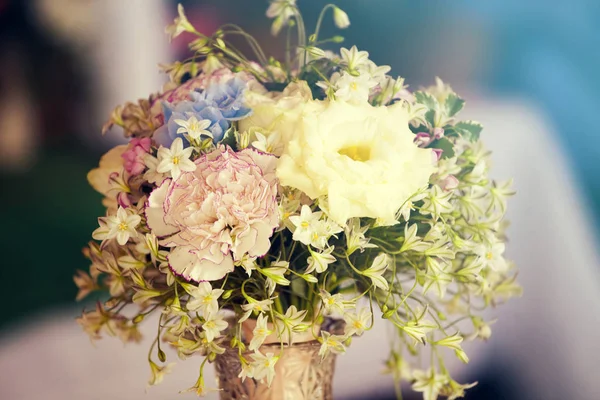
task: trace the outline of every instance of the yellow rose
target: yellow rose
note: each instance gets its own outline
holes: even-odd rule
[[[246,95],[246,103],[253,111],[251,116],[239,121],[239,131],[251,133],[250,142],[257,140],[256,132],[265,136],[270,148],[261,150],[280,156],[284,146],[291,138],[297,122],[302,112],[304,105],[312,100],[312,95],[310,89],[305,81],[292,82],[280,93],[274,92],[262,93],[249,91]]]
[[[276,172],[281,184],[303,190],[312,200],[326,196],[327,201],[325,205],[331,218],[340,224],[345,224],[349,217],[369,217],[389,221],[394,220],[397,211],[410,196],[427,184],[434,169],[431,150],[418,148],[413,142],[414,134],[410,131],[407,112],[398,104],[387,107],[374,107],[367,103],[355,105],[337,101],[310,101],[305,105],[297,122],[291,128],[293,132],[279,160]]]

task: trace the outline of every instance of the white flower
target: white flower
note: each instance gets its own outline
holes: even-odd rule
[[[278,131],[274,131],[270,133],[266,136],[261,132],[255,131],[254,134],[256,136],[256,140],[251,143],[252,147],[263,152],[271,154],[279,154],[283,151],[284,145],[283,141],[281,139],[281,135]]]
[[[433,187],[427,194],[423,201],[423,204],[420,209],[420,213],[424,215],[431,214],[434,218],[438,218],[440,214],[445,213],[449,213],[453,211],[453,208],[449,200],[453,197],[453,192],[446,192],[442,190],[439,186],[435,185]]]
[[[147,168],[147,170],[142,177],[150,183],[154,183],[158,185],[164,181],[167,177],[165,174],[157,172],[157,168],[159,164],[159,160],[150,154],[144,154],[143,159],[144,163]]]
[[[272,299],[268,299],[259,301],[252,299],[250,299],[248,303],[241,306],[245,312],[242,317],[238,321],[238,323],[241,323],[249,318],[252,313],[257,313],[261,314],[270,311],[271,307],[270,307],[273,302]]]
[[[266,277],[266,285],[269,296],[273,294],[275,289],[276,285],[286,286],[290,285],[291,282],[284,276],[286,272],[288,272],[289,267],[289,263],[284,261],[276,261],[278,262],[271,263],[271,267],[260,269],[260,273]]]
[[[183,148],[183,142],[181,138],[176,138],[171,145],[170,149],[161,146],[158,151],[158,157],[159,163],[156,169],[157,172],[162,173],[169,173],[172,178],[176,180],[181,175],[182,171],[187,172],[191,172],[196,170],[196,164],[190,160],[193,151],[193,147]]]
[[[348,70],[353,71],[362,66],[367,64],[369,60],[369,53],[365,51],[358,51],[357,47],[353,46],[350,50],[343,48],[340,49],[342,63],[343,63],[347,66]]]
[[[322,330],[319,340],[321,342],[321,346],[318,354],[324,359],[330,352],[337,354],[341,354],[346,352],[346,348],[342,342],[346,340],[345,336],[336,335],[332,335],[328,332]]]
[[[391,69],[391,67],[386,65],[378,66],[373,61],[369,60],[361,65],[358,69],[359,72],[369,75],[373,79],[380,85],[390,82],[387,80],[392,78],[386,75]],[[398,81],[392,79],[393,85],[397,87],[402,87],[403,83],[403,79],[398,85]]]
[[[493,242],[489,243],[482,243],[473,251],[480,256],[483,262],[484,267],[489,267],[496,271],[505,271],[508,265],[506,261],[503,256],[505,249],[505,244],[499,241],[494,240]]]
[[[193,311],[200,310],[205,318],[210,318],[210,316],[216,314],[219,309],[218,300],[224,291],[221,289],[213,289],[209,282],[200,282],[197,288],[192,289],[190,296],[193,298],[188,301],[186,306],[188,310]]]
[[[190,33],[196,32],[194,28],[190,23],[185,15],[183,6],[180,3],[178,6],[178,17],[175,18],[174,23],[166,27],[165,32],[169,35],[171,39],[176,37],[180,35],[181,33],[186,32],[192,32]]]
[[[281,184],[302,190],[311,199],[322,198],[330,218],[339,225],[345,226],[348,218],[357,217],[380,218],[384,220],[392,220],[403,203],[418,190],[427,184],[434,168],[431,162],[431,149],[419,149],[413,142],[414,134],[410,131],[406,112],[399,103],[386,107],[374,107],[367,103],[359,106],[337,101],[314,101],[305,105],[305,111],[296,127],[295,134],[279,159],[276,172]]]
[[[346,252],[349,256],[357,250],[363,251],[366,248],[374,248],[378,246],[369,243],[369,239],[365,238],[365,234],[369,227],[368,225],[363,227],[360,226],[360,218],[353,218],[349,220],[347,225],[345,229],[346,245],[347,249]]]
[[[312,93],[306,81],[291,82],[281,93],[267,92],[266,94],[261,90],[267,91],[261,86],[254,91],[247,91],[245,95],[246,104],[253,110],[253,114],[239,121],[238,124],[239,132],[245,132],[257,138],[256,145],[260,147],[263,142],[266,150],[271,149],[270,153],[280,156],[284,147],[295,134],[296,126],[303,112],[304,107],[312,98]],[[259,140],[257,132],[266,137],[266,142]]]
[[[410,218],[410,213],[414,210],[413,203],[417,202],[423,199],[426,195],[426,192],[420,191],[407,200],[405,202],[398,212],[397,217],[398,221],[401,215],[407,223]]]
[[[344,29],[351,25],[347,13],[343,11],[343,10],[336,6],[334,6],[333,9],[333,16],[335,25],[340,29]]]
[[[248,349],[252,351],[254,350],[258,350],[263,343],[267,337],[273,333],[273,331],[269,329],[268,324],[268,319],[264,314],[260,314],[257,319],[256,325],[253,331],[253,336],[248,347]]]
[[[298,311],[296,307],[292,305],[289,307],[284,315],[277,313],[277,318],[276,323],[281,340],[285,343],[292,344],[293,335],[291,335],[291,332],[304,332],[311,326],[304,322],[307,312],[307,310]]]
[[[175,365],[175,363],[171,363],[163,366],[159,366],[152,361],[150,361],[151,373],[151,377],[148,383],[151,386],[160,384],[163,380],[165,375],[171,372],[172,369]]]
[[[413,371],[413,377],[414,381],[412,385],[412,389],[418,392],[423,392],[423,400],[436,400],[441,389],[447,381],[446,375],[436,374],[432,366],[428,371],[416,370]]]
[[[198,141],[202,135],[207,136],[213,138],[212,132],[208,130],[212,122],[207,119],[201,120],[199,121],[193,114],[188,120],[178,119],[173,120],[175,123],[180,126],[177,130],[177,133],[188,134],[190,138],[194,141]]]
[[[418,227],[416,223],[409,226],[409,223],[406,223],[404,230],[404,240],[400,249],[400,252],[413,251],[422,253],[430,247],[432,243],[427,243],[422,241],[420,237],[417,236],[417,231]]]
[[[320,219],[323,214],[322,212],[312,212],[311,208],[307,205],[303,205],[299,216],[290,216],[289,220],[295,227],[293,235],[293,240],[299,241],[306,245],[310,245],[312,241],[311,238],[315,230],[316,224]]]
[[[252,356],[253,360],[252,365],[252,375],[254,379],[260,381],[266,378],[268,387],[270,386],[275,375],[275,365],[279,358],[272,353],[268,353],[264,356],[260,351],[256,351]]]
[[[378,84],[377,81],[373,80],[369,74],[361,73],[356,76],[352,75],[347,72],[343,72],[341,76],[336,83],[337,89],[335,92],[336,99],[354,104],[360,104],[368,101],[370,90]]]
[[[222,316],[218,315],[210,315],[206,320],[202,326],[204,332],[206,336],[206,340],[211,343],[215,338],[220,336],[221,334],[220,332],[228,328],[228,323],[223,320]]]
[[[134,213],[121,207],[119,207],[116,214],[102,218],[99,218],[100,227],[93,232],[92,237],[97,240],[109,240],[115,238],[120,246],[126,245],[130,237],[137,237],[138,234],[135,228],[138,226],[141,221],[141,217]]]
[[[281,29],[288,21],[294,14],[296,6],[296,0],[273,0],[267,10],[266,15],[269,18],[275,18],[271,30],[272,35],[277,35]]]
[[[322,300],[323,305],[327,313],[331,313],[335,311],[343,312],[345,307],[344,299],[342,294],[338,294],[332,295],[328,292],[324,290],[320,290],[320,296]]]
[[[256,257],[249,256],[248,254],[244,254],[241,259],[236,261],[235,264],[241,266],[245,270],[249,277],[251,275],[252,271],[256,269],[257,264],[256,263]]]
[[[254,370],[253,365],[250,363],[242,362],[241,370],[239,374],[238,373],[238,378],[239,378],[244,382],[246,378],[253,378],[253,374]]]
[[[308,267],[304,273],[307,274],[311,273],[316,270],[317,273],[322,273],[327,270],[329,264],[335,263],[336,259],[331,253],[334,249],[334,246],[328,248],[321,252],[317,252],[313,251],[309,248],[311,256],[307,258]]]
[[[438,325],[428,320],[423,318],[423,316],[427,310],[426,308],[419,318],[415,320],[409,321],[405,325],[400,328],[409,335],[415,340],[415,345],[418,341],[425,345],[426,339],[428,333],[436,329],[438,329]]]
[[[371,279],[374,286],[386,291],[390,289],[387,281],[383,276],[383,274],[386,270],[390,262],[390,257],[384,253],[380,253],[374,260],[371,266],[366,270],[362,271],[363,275]]]
[[[363,334],[365,330],[369,328],[370,325],[372,325],[372,314],[367,308],[363,308],[357,313],[348,313],[344,314],[344,319],[346,323],[344,333],[348,336],[355,334],[359,336]]]

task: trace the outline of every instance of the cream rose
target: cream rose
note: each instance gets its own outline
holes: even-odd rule
[[[344,226],[348,218],[356,217],[369,217],[389,221],[394,220],[397,211],[412,194],[427,184],[430,176],[434,171],[431,150],[418,148],[413,142],[414,135],[409,129],[408,115],[400,104],[384,107],[374,107],[367,103],[356,105],[335,101],[312,101],[304,106],[302,114],[294,126],[294,131],[279,160],[276,172],[281,184],[302,190],[312,199],[328,196],[326,205],[331,218]]]
[[[292,137],[296,124],[302,113],[304,105],[312,101],[312,94],[305,80],[291,83],[280,93],[269,92],[263,93],[257,90],[246,92],[246,103],[253,111],[252,115],[239,121],[239,132],[247,132],[251,134],[250,142],[256,140],[256,132],[266,136],[269,148],[261,150],[280,156],[285,145]]]

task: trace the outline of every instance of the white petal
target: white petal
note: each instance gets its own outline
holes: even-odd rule
[[[257,233],[255,245],[247,251],[249,255],[255,257],[259,257],[263,256],[267,253],[271,246],[270,238],[273,232],[273,228],[265,223],[255,223],[252,227]]]
[[[177,232],[177,228],[170,225],[165,224],[164,219],[165,215],[164,210],[164,204],[171,180],[165,180],[161,185],[152,192],[148,200],[148,205],[145,210],[147,223],[153,233],[158,237],[162,237],[171,235]]]
[[[181,276],[186,279],[196,281],[210,281],[219,280],[234,269],[233,261],[230,255],[224,255],[221,253],[211,254],[209,250],[199,251],[189,247],[181,246],[173,249],[168,257],[169,265],[173,272]]]

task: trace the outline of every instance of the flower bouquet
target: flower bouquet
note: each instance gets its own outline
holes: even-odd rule
[[[315,32],[308,36],[295,0],[275,0],[268,9],[274,35],[284,30],[289,44],[283,62],[267,57],[256,40],[236,25],[227,24],[210,36],[199,33],[186,18],[183,9],[167,31],[173,38],[185,32],[190,38],[191,58],[163,67],[171,79],[162,92],[115,109],[105,129],[119,125],[130,142],[111,149],[88,176],[91,185],[103,195],[107,210],[84,253],[91,261],[90,273],[79,271],[75,278],[81,299],[93,290],[107,290],[111,297],[77,319],[94,340],[104,333],[128,341],[140,340],[139,326],[150,313],[158,314],[157,336],[149,353],[151,384],[158,384],[171,366],[162,348],[172,345],[181,359],[202,355],[199,377],[190,390],[202,395],[213,387],[205,382],[203,372],[206,362],[215,363],[220,377],[221,398],[331,398],[332,360],[349,346],[352,339],[384,321],[394,327],[387,368],[398,384],[405,379],[427,399],[460,397],[470,385],[454,382],[443,361],[448,349],[465,364],[469,360],[460,343],[466,338],[489,339],[491,325],[480,316],[483,309],[520,293],[511,263],[504,259],[503,218],[511,182],[495,182],[488,177],[489,155],[479,139],[481,124],[456,118],[465,102],[439,79],[433,87],[411,93],[402,79],[389,76],[390,67],[376,65],[365,51],[343,47],[338,55],[321,47],[343,40],[339,36],[322,39],[318,31],[329,10],[338,29],[349,26],[348,16],[333,4],[323,8]],[[246,40],[251,56],[241,53],[229,40],[236,37]]]

